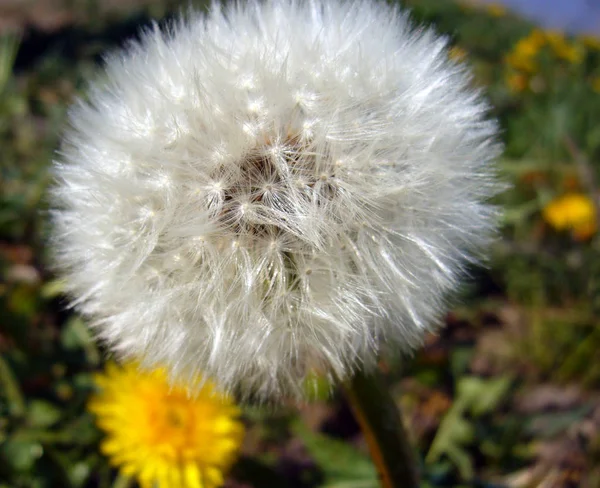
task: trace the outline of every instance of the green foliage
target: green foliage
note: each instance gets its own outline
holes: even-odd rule
[[[2,95],[8,83],[11,79],[12,71],[19,44],[19,37],[14,34],[6,34],[0,38],[0,93]]]
[[[510,379],[503,377],[487,380],[476,377],[465,376],[460,379],[457,386],[457,395],[451,408],[444,418],[433,441],[425,460],[431,464],[438,462],[442,456],[446,456],[457,468],[463,480],[471,480],[474,475],[474,470],[470,456],[464,447],[475,440],[475,428],[465,416],[467,414],[477,417],[494,411],[505,397],[511,383]]]
[[[378,477],[375,467],[368,457],[346,443],[311,431],[302,422],[295,422],[292,427],[293,432],[300,438],[315,461],[322,469],[324,476],[323,484],[318,485],[324,488],[376,488],[378,484]]]

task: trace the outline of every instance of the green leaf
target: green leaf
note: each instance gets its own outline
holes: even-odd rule
[[[502,225],[512,225],[524,222],[541,210],[542,206],[541,202],[537,200],[532,200],[519,205],[511,207],[507,207],[503,209],[502,220]]]
[[[446,453],[447,455],[456,467],[462,480],[471,480],[474,476],[474,470],[472,462],[470,457],[467,451],[455,445],[450,447]]]
[[[432,464],[438,461],[444,455],[450,459],[457,469],[462,479],[469,480],[474,476],[474,470],[470,456],[463,446],[467,445],[475,440],[475,430],[472,424],[464,415],[469,412],[476,416],[489,412],[496,408],[504,397],[511,384],[511,378],[505,377],[490,379],[484,379],[474,376],[469,376],[460,379],[457,386],[457,396],[452,406],[445,416],[432,443],[426,458],[427,464]]]
[[[470,412],[475,416],[479,416],[492,411],[501,403],[509,389],[512,381],[510,377],[505,376],[503,377],[484,380],[484,379],[473,377],[469,377],[461,379],[458,385],[459,395],[468,397],[468,404]]]
[[[13,66],[20,42],[20,36],[13,34],[5,34],[0,37],[0,93],[1,95],[6,85],[12,74]]]
[[[304,443],[306,448],[325,475],[325,486],[329,488],[338,487],[338,488],[378,487],[378,477],[375,467],[369,458],[356,449],[341,441],[336,440],[321,434],[312,432],[298,420],[292,426],[293,431]]]
[[[73,380],[73,385],[78,389],[90,390],[94,388],[95,382],[94,384],[93,374],[88,372],[82,372],[74,375]]]
[[[9,411],[13,416],[19,417],[25,414],[25,401],[22,393],[19,387],[19,385],[7,361],[0,354],[0,384],[2,384],[4,392],[8,401]]]
[[[340,482],[328,483],[321,485],[321,488],[377,488],[380,486],[378,480],[354,480],[352,481],[344,481]]]
[[[92,365],[97,365],[100,363],[101,357],[100,353],[89,330],[80,317],[73,317],[66,324],[61,334],[61,342],[64,348],[68,350],[72,350],[82,348],[85,352],[88,362]]]
[[[43,454],[43,448],[38,442],[32,441],[22,441],[11,439],[0,446],[2,456],[14,470],[23,472],[30,471],[33,467],[35,463]]]
[[[65,434],[71,437],[78,444],[85,445],[91,443],[97,442],[100,434],[95,425],[93,416],[89,412],[85,412],[67,426],[64,429]]]
[[[70,467],[68,469],[68,475],[70,480],[72,484],[76,486],[80,486],[90,477],[91,471],[89,464],[85,462],[80,461],[75,463]]]
[[[471,423],[463,417],[464,410],[460,402],[455,402],[442,421],[428,453],[425,461],[430,464],[437,462],[443,454],[450,456],[451,451],[456,459],[460,456],[456,453],[461,450],[460,446],[467,444],[473,440],[475,436],[475,430]]]
[[[470,397],[464,395],[464,392],[471,393],[471,383],[467,383],[462,396],[460,394],[444,417],[441,423],[425,459],[426,463],[430,465],[436,463],[445,455],[449,458],[459,471],[463,479],[469,479],[473,472],[473,467],[469,455],[462,446],[469,443],[475,438],[475,430],[471,423],[463,417],[470,401]]]
[[[470,364],[473,354],[473,349],[466,347],[456,347],[452,352],[450,360],[450,365],[451,371],[454,377],[459,377],[464,374],[467,370]]]
[[[53,280],[44,284],[41,288],[40,293],[43,299],[52,299],[60,295],[64,292],[65,282],[62,280]]]
[[[24,443],[36,442],[44,445],[59,444],[69,444],[74,442],[74,440],[68,433],[61,431],[56,431],[43,429],[23,428],[14,432],[12,436],[12,440]]]
[[[61,417],[61,410],[51,403],[43,400],[34,400],[29,403],[29,407],[27,413],[27,421],[30,426],[42,428],[54,425]]]

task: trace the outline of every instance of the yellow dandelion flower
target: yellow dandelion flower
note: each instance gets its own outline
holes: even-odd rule
[[[560,31],[556,30],[551,30],[544,33],[545,37],[548,42],[552,47],[559,46],[566,43],[566,39],[564,33]]]
[[[527,88],[528,84],[528,77],[521,73],[510,73],[506,78],[506,83],[510,91],[514,93],[521,93]]]
[[[562,32],[556,31],[550,31],[546,33],[547,41],[554,53],[560,58],[577,65],[583,61],[584,54],[582,49],[574,43],[569,43]]]
[[[97,416],[97,424],[106,434],[106,439],[101,445],[102,452],[109,457],[112,464],[119,467],[124,475],[137,478],[142,488],[214,488],[223,485],[225,473],[235,461],[245,430],[239,420],[240,411],[229,398],[216,393],[212,384],[207,381],[193,397],[183,385],[170,385],[165,369],[157,369],[150,372],[139,370],[137,364],[131,362],[121,366],[110,363],[104,373],[97,375],[95,381],[100,391],[92,397],[88,409]]]
[[[589,238],[597,232],[597,220],[596,209],[594,203],[589,196],[579,193],[571,193],[555,199],[543,208],[543,217],[545,221],[558,231],[563,231],[570,230],[575,238],[579,240],[584,240]]]
[[[528,36],[519,40],[516,44],[512,52],[507,55],[506,60],[515,69],[528,72],[532,72],[536,71],[538,66],[536,61],[536,57],[546,42],[546,39],[543,32],[538,29],[534,29]]]
[[[503,5],[496,3],[492,3],[487,6],[487,11],[491,16],[496,17],[501,17],[505,16],[507,11],[505,7]]]
[[[514,51],[505,56],[506,63],[516,70],[525,72],[529,73],[533,73],[538,70],[538,65],[535,60],[534,56],[524,55],[522,53]]]
[[[539,49],[547,43],[547,33],[544,31],[540,29],[537,28],[532,30],[528,37],[529,41],[533,44],[537,45]]]
[[[594,50],[600,50],[600,37],[595,36],[591,35],[584,35],[580,37],[580,39],[582,43],[586,48]]]

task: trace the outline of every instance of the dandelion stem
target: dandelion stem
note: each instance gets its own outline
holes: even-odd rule
[[[381,373],[377,371],[369,374],[359,371],[345,386],[345,393],[364,434],[373,460],[377,468],[383,488],[419,488],[419,478],[415,455],[410,444],[407,433],[403,426],[399,408],[390,394]]]

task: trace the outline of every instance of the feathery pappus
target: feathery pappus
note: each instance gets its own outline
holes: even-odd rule
[[[366,0],[254,1],[212,7],[207,14],[190,13],[162,29],[151,28],[122,51],[107,57],[105,78],[93,84],[87,100],[78,102],[70,111],[70,123],[55,165],[53,250],[56,264],[76,307],[102,338],[121,356],[143,358],[144,365],[166,365],[175,378],[202,372],[224,389],[272,399],[303,394],[303,381],[314,372],[345,380],[357,368],[372,367],[382,349],[410,350],[420,344],[426,332],[435,329],[467,266],[480,258],[497,224],[496,211],[488,200],[499,191],[494,164],[500,150],[488,105],[471,83],[468,68],[448,59],[447,41],[428,29],[413,26],[405,12],[381,2]]]

